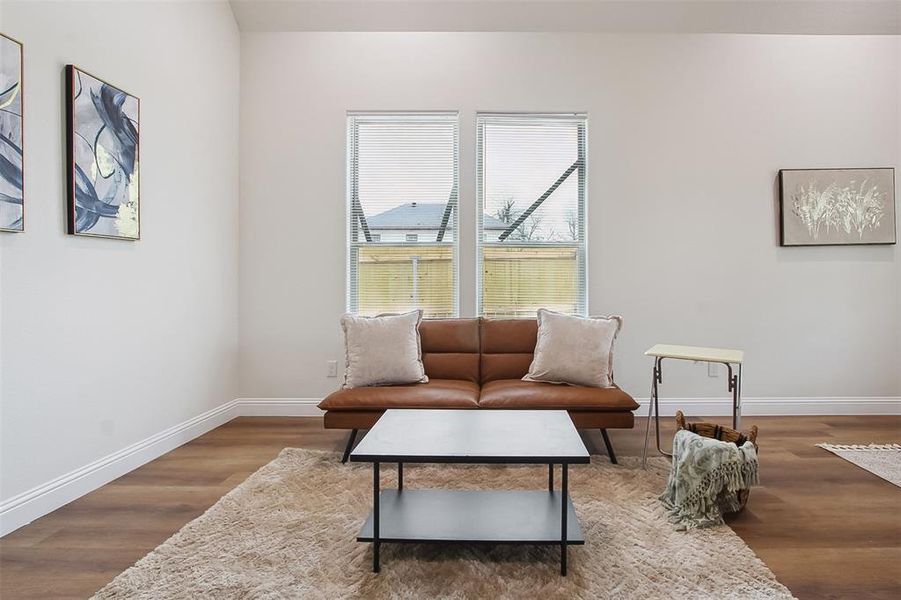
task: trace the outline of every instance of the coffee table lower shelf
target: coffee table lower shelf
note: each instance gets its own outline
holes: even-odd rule
[[[561,509],[562,493],[555,491],[496,491],[387,489],[379,493],[379,543],[488,543],[493,544],[562,545]],[[583,545],[585,540],[571,500],[568,498],[566,545]],[[373,542],[373,515],[371,511],[357,537],[359,542]]]

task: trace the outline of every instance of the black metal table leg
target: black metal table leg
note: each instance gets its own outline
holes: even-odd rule
[[[554,480],[553,463],[548,464],[548,491],[553,493],[554,485]]]
[[[567,576],[567,536],[568,496],[568,464],[563,462],[562,467],[561,500],[562,509],[561,516],[561,576]]]
[[[380,569],[379,552],[380,548],[379,533],[379,521],[380,511],[379,506],[380,484],[380,464],[374,461],[373,466],[373,572],[378,573]]]
[[[398,466],[398,489],[400,492],[403,488],[403,463],[399,461]]]

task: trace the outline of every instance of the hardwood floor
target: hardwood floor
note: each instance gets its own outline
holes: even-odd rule
[[[901,417],[747,417],[744,425],[758,424],[762,486],[753,490],[747,509],[730,524],[798,598],[894,599],[901,597],[901,489],[813,445],[819,442],[852,443],[884,443],[901,441]],[[287,446],[342,450],[346,434],[322,429],[320,418],[239,418],[181,447],[0,540],[0,596],[5,600],[25,598],[86,598],[194,518]],[[618,456],[640,455],[645,423],[640,419],[635,430],[609,432]],[[603,444],[597,430],[585,434],[590,450],[603,455]],[[672,435],[671,419],[667,419],[666,438]]]

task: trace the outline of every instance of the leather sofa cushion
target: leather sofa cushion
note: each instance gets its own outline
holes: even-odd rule
[[[482,408],[509,409],[557,409],[619,412],[624,411],[632,411],[640,407],[638,403],[630,396],[617,387],[598,388],[523,381],[518,379],[488,381],[482,388],[478,404]]]
[[[419,326],[422,348],[423,352],[449,353],[479,353],[479,319],[424,319]]]
[[[422,358],[426,374],[431,379],[459,380],[479,384],[479,354],[459,353],[433,353],[424,353]]]
[[[422,351],[422,359],[426,374],[431,379],[449,379],[462,380],[474,383],[479,383],[479,319],[437,319],[435,320],[423,320],[419,327]]]
[[[470,381],[433,379],[426,383],[393,386],[365,387],[339,390],[326,397],[318,406],[323,410],[382,410],[392,408],[478,408],[479,385]]]
[[[536,319],[497,319],[483,318],[481,324],[481,353],[499,354],[504,353],[533,353],[537,342],[538,323]]]
[[[481,380],[483,385],[488,382],[497,380],[516,379],[521,379],[529,370],[533,357],[532,353],[506,353],[502,354],[482,354],[481,359]]]
[[[521,379],[528,371],[532,361],[537,339],[537,319],[481,319],[481,381],[483,385],[488,381],[511,379]]]

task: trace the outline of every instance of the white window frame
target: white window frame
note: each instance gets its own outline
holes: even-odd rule
[[[452,270],[453,274],[452,305],[452,317],[460,317],[460,200],[459,111],[347,111],[346,218],[346,238],[345,242],[346,254],[346,312],[358,315],[359,299],[359,283],[354,277],[355,271],[352,267],[355,255],[362,243],[357,241],[357,228],[359,224],[355,223],[353,207],[358,200],[356,169],[357,143],[357,122],[355,117],[369,117],[424,119],[435,118],[452,119],[454,123],[453,178],[452,189],[448,201],[453,204],[453,241],[447,242],[425,243],[421,241],[413,242],[399,242],[389,244],[400,246],[447,245],[452,247]],[[368,244],[382,244],[380,235],[376,234],[379,237]]]
[[[588,293],[588,237],[587,233],[588,213],[588,113],[476,112],[476,193],[477,199],[475,233],[476,245],[475,269],[476,277],[475,303],[477,316],[486,316],[483,312],[483,249],[487,247],[502,247],[512,245],[501,242],[484,242],[483,219],[485,202],[484,191],[484,124],[492,120],[515,119],[561,119],[582,121],[579,138],[577,152],[581,164],[572,175],[578,177],[577,211],[578,215],[578,240],[570,244],[558,242],[517,242],[516,246],[559,247],[574,247],[577,251],[577,270],[578,292],[576,300],[576,315],[587,316],[589,304]]]

